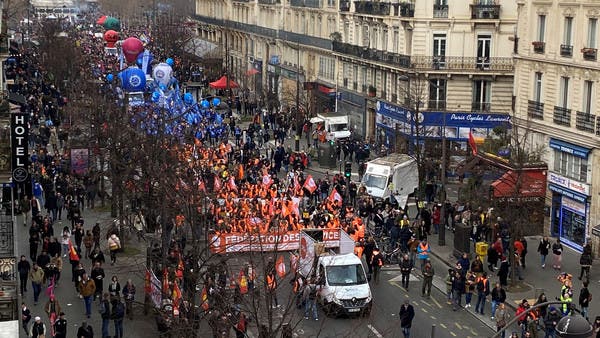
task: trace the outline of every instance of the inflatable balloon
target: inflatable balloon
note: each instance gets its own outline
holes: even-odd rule
[[[134,37],[128,37],[122,44],[122,48],[124,56],[127,62],[131,63],[135,62],[138,56],[144,49],[143,43],[138,39]]]
[[[113,30],[109,30],[104,33],[104,40],[105,40],[107,44],[106,45],[107,47],[112,48],[116,45],[115,44],[119,39],[118,32],[117,32]]]
[[[104,25],[105,22],[108,17],[105,15],[102,16],[95,22],[99,25]]]
[[[174,60],[171,58],[167,58],[166,61],[167,64],[172,67],[174,64]]]
[[[220,98],[216,97],[214,99],[213,97],[212,103],[213,107],[217,107],[219,106],[221,102]]]
[[[48,127],[49,127],[53,126],[53,122],[49,119],[45,121],[45,125]]]
[[[110,84],[113,81],[114,77],[112,73],[110,73],[106,75],[106,79]]]
[[[210,104],[208,100],[205,99],[201,101],[201,104],[202,108],[208,109],[210,106]]]
[[[155,81],[159,83],[159,85],[163,85],[166,86],[170,83],[172,76],[173,70],[172,72],[172,67],[165,63],[159,63],[158,65],[154,66],[153,71],[153,77]]]
[[[146,84],[146,78],[145,74],[141,69],[134,67],[130,67],[119,73],[120,80],[121,78],[122,87],[125,92],[140,92],[144,91]]]
[[[215,122],[217,125],[221,125],[223,121],[221,114],[217,114],[215,118]]]
[[[110,30],[120,31],[120,22],[117,18],[111,17],[107,17],[102,25],[105,29]]]
[[[158,103],[160,99],[160,93],[155,91],[155,92],[152,93],[152,100],[154,103]]]
[[[144,56],[145,52],[143,52],[139,54],[136,60],[136,64],[143,70],[148,74],[152,73],[151,72],[151,68],[150,66],[153,60],[153,55],[150,53],[148,53],[147,66],[145,70],[143,66],[144,64]]]
[[[184,94],[184,101],[185,103],[190,105],[193,104],[194,101],[193,96],[190,92]]]

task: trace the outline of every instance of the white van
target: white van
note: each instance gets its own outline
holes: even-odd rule
[[[349,129],[349,122],[348,115],[340,113],[332,112],[327,113],[317,114],[317,116],[311,119],[311,123],[323,123],[325,130],[327,134],[327,140],[331,140],[346,139],[351,136],[351,132]]]

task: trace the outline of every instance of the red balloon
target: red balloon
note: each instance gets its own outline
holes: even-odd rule
[[[138,39],[134,37],[129,37],[123,42],[122,47],[123,53],[125,58],[128,63],[132,63],[136,61],[137,57],[144,49],[143,42]]]
[[[107,45],[107,47],[112,48],[116,45],[115,44],[118,40],[119,39],[118,32],[117,32],[113,30],[109,30],[104,33],[104,40],[106,41]]]
[[[105,15],[103,16],[102,16],[95,22],[99,25],[103,25],[107,18],[107,16]]]

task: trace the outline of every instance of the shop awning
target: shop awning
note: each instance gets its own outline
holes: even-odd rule
[[[216,81],[208,83],[210,87],[216,89],[226,89],[228,84],[228,79],[226,76],[222,76],[221,78]],[[231,80],[229,80],[229,88],[238,88],[239,86],[235,81]]]
[[[335,88],[331,88],[324,85],[318,85],[318,90],[323,93],[327,95],[335,96],[336,91]]]
[[[535,170],[509,170],[497,180],[491,184],[494,198],[511,198],[516,197],[520,198],[525,197],[545,197],[546,191],[546,170],[537,169]]]
[[[259,69],[258,71],[257,69],[253,67],[248,70],[247,70],[246,74],[247,76],[251,76],[259,73]]]

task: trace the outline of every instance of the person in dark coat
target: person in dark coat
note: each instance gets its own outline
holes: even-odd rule
[[[375,242],[373,238],[369,237],[366,242],[364,246],[363,252],[364,256],[365,254],[366,262],[371,262],[373,255],[373,251],[375,247]],[[372,275],[372,268],[371,264],[367,264],[368,266],[368,273]]]
[[[410,338],[410,331],[415,314],[413,306],[410,304],[409,299],[406,299],[401,307],[399,314],[401,325],[402,331],[405,338]]]
[[[507,279],[508,277],[510,264],[508,262],[507,258],[503,256],[500,266],[500,268],[497,275],[498,275],[500,282],[501,286],[507,286]]]

